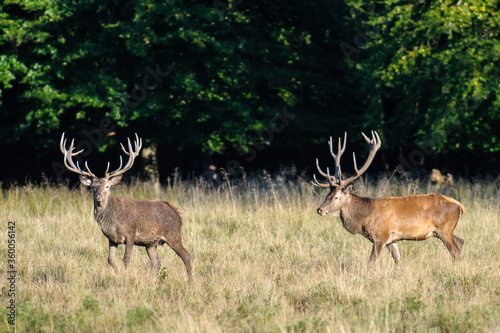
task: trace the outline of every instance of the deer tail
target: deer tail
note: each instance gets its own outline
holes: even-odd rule
[[[454,199],[453,198],[445,197],[448,201],[455,204],[459,206],[461,214],[464,215],[465,215],[465,208],[461,203]]]
[[[178,208],[166,201],[162,201],[171,208],[172,208],[173,211],[180,217],[182,217],[183,211]]]

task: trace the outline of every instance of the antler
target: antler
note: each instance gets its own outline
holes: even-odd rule
[[[339,180],[340,182],[341,172],[340,161],[341,157],[345,150],[346,146],[346,138],[347,134],[345,131],[344,139],[344,143],[341,148],[341,139],[339,136],[338,147],[338,151],[336,155],[333,151],[333,141],[331,136],[329,142],[330,152],[335,161],[335,173],[332,177],[329,172],[329,168],[327,168],[327,173],[324,173],[319,166],[319,161],[320,160],[316,159],[316,165],[319,172],[322,176],[328,178],[328,183],[319,183],[313,174],[314,180],[313,184],[316,186],[323,187],[338,186]]]
[[[142,139],[138,137],[137,133],[135,133],[136,140],[134,142],[134,150],[131,143],[130,138],[128,138],[128,152],[122,144],[120,144],[122,149],[125,154],[129,156],[129,158],[125,166],[122,169],[123,160],[121,155],[120,157],[120,166],[114,171],[108,173],[110,163],[108,162],[107,168],[105,174],[106,179],[110,177],[115,177],[124,173],[132,167],[135,157],[137,157],[139,152],[142,147]]]
[[[64,156],[64,163],[67,168],[71,171],[83,176],[94,178],[97,178],[90,170],[86,161],[85,163],[85,169],[88,171],[84,171],[79,167],[79,163],[77,160],[76,164],[73,162],[72,157],[77,155],[84,151],[83,149],[77,152],[73,152],[74,148],[74,139],[72,139],[69,149],[70,150],[66,150],[66,144],[65,133],[63,133],[61,138],[60,145],[60,149]]]
[[[83,152],[83,149],[77,152],[73,152],[75,148],[74,145],[74,139],[72,140],[70,145],[69,150],[66,150],[66,144],[65,133],[63,133],[61,138],[60,145],[60,149],[64,156],[64,163],[67,168],[71,171],[83,176],[94,178],[98,178],[90,170],[86,161],[85,166],[86,171],[82,170],[79,166],[78,160],[75,164],[71,158]],[[136,139],[134,142],[134,149],[128,137],[128,152],[122,144],[121,145],[122,149],[129,158],[125,166],[122,169],[123,160],[120,155],[120,165],[118,169],[112,172],[108,173],[110,165],[109,161],[107,167],[105,174],[105,178],[114,177],[122,174],[127,171],[132,167],[135,157],[137,157],[139,152],[142,147],[142,139],[140,139],[136,133]]]
[[[354,151],[353,156],[354,167],[356,175],[350,177],[344,181],[341,182],[341,187],[344,188],[362,175],[368,168],[372,162],[374,158],[376,153],[381,145],[381,141],[379,136],[376,131],[371,131],[372,135],[372,141],[363,133],[362,134],[364,138],[369,145],[370,149],[369,154],[366,161],[360,171],[358,170]]]
[[[344,188],[362,175],[368,168],[372,162],[375,155],[381,144],[380,137],[376,131],[372,131],[372,141],[363,133],[362,134],[369,145],[370,151],[366,161],[362,168],[358,171],[355,155],[353,152],[353,159],[356,175],[352,176],[345,180],[342,180],[340,161],[341,157],[344,152],[346,144],[346,132],[344,138],[344,143],[341,149],[341,140],[339,137],[338,149],[337,156],[333,151],[333,143],[332,138],[330,138],[329,145],[331,154],[335,161],[335,175],[330,177],[329,168],[325,174],[320,168],[318,158],[316,162],[317,167],[320,174],[328,179],[329,183],[319,183],[314,175],[313,185],[320,187],[328,187],[332,186],[337,187]]]

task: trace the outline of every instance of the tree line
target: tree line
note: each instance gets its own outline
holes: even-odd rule
[[[53,177],[59,175],[53,161],[62,161],[58,148],[61,132],[66,132],[86,149],[90,163],[117,158],[119,144],[136,132],[145,139],[145,144],[158,146],[158,162],[166,172],[177,165],[190,171],[210,152],[218,166],[234,170],[291,163],[301,166],[313,166],[315,156],[324,155],[330,134],[336,137],[347,131],[349,144],[359,151],[365,149],[359,131],[377,130],[382,138],[380,169],[390,169],[402,164],[408,169],[420,166],[425,161],[453,170],[484,167],[483,161],[498,161],[500,149],[499,74],[499,4],[492,1],[425,2],[415,3],[387,1],[368,3],[353,1],[294,1],[280,2],[216,0],[212,3],[199,4],[193,1],[68,1],[55,0],[40,2],[13,0],[0,4],[0,105],[1,111],[0,134],[5,152],[13,162],[3,166],[2,178],[40,177],[41,172]]]

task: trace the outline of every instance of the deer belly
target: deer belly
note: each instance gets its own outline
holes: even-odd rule
[[[135,243],[136,245],[147,246],[157,244],[160,238],[158,234],[150,231],[141,231],[139,228],[136,232]]]
[[[434,236],[435,227],[431,224],[424,223],[404,224],[402,223],[398,225],[395,223],[397,227],[393,231],[390,236],[391,240],[395,241],[400,240],[425,240],[430,238]]]

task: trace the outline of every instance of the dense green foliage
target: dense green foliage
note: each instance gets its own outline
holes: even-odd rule
[[[146,140],[181,149],[211,150],[222,153],[235,149],[241,154],[272,142],[275,149],[304,150],[332,135],[368,128],[380,130],[384,141],[384,149],[394,152],[415,149],[415,144],[424,144],[434,151],[474,151],[478,154],[500,152],[499,84],[499,26],[498,5],[495,1],[401,3],[393,1],[361,4],[355,1],[298,1],[278,2],[222,0],[200,4],[190,1],[169,1],[137,0],[124,3],[116,0],[48,1],[10,0],[0,5],[0,106],[1,110],[0,137],[4,144],[17,148],[29,145],[41,160],[40,149],[54,149],[62,131],[73,132],[77,138],[93,137],[102,150],[134,132],[143,133]],[[103,136],[114,131],[117,136]]]
[[[78,130],[99,127],[99,121],[106,117],[112,119],[117,128],[133,126],[135,132],[147,128],[149,136],[157,140],[174,142],[181,147],[199,145],[206,149],[221,151],[227,146],[244,147],[254,143],[250,136],[267,127],[275,115],[274,107],[279,110],[309,104],[309,99],[328,94],[337,85],[326,70],[317,64],[315,49],[335,48],[330,37],[324,36],[328,30],[326,22],[322,27],[302,25],[322,10],[318,4],[303,12],[302,3],[294,3],[290,12],[287,5],[254,3],[249,7],[241,6],[225,10],[223,6],[197,5],[180,1],[136,1],[125,4],[115,1],[80,1],[71,4],[59,1],[31,3],[16,0],[12,5],[4,5],[2,25],[4,50],[10,48],[2,58],[3,109],[14,119],[2,124],[10,130],[5,137],[16,138],[35,134],[40,136],[70,128]],[[313,104],[324,103],[331,98],[322,98]],[[309,118],[318,122],[320,112]],[[321,39],[311,33],[322,35]]]
[[[474,149],[480,152],[500,151],[500,86],[497,81],[500,76],[499,62],[500,58],[500,25],[499,4],[495,1],[472,0],[466,2],[422,2],[418,4],[387,1],[383,7],[377,9],[372,5],[361,8],[356,12],[356,18],[363,23],[364,33],[360,38],[365,44],[359,56],[359,66],[361,75],[365,81],[363,92],[370,96],[369,101],[370,109],[380,111],[372,115],[374,125],[381,124],[385,129],[384,134],[399,137],[412,137],[423,140],[436,150],[451,149],[465,150]]]

